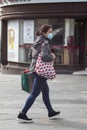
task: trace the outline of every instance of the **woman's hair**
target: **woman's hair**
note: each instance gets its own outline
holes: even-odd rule
[[[36,32],[36,35],[39,36],[44,33],[48,33],[47,32],[51,27],[52,29],[52,25],[46,24],[45,24],[41,26],[39,30],[39,31]]]

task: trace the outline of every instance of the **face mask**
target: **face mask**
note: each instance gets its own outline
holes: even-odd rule
[[[53,34],[51,33],[50,32],[47,36],[47,37],[50,41],[53,37]]]

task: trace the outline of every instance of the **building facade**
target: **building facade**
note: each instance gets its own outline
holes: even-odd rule
[[[2,73],[21,73],[21,71],[28,67],[29,67],[28,54],[30,46],[33,44],[36,37],[35,33],[39,28],[42,24],[51,24],[53,28],[53,31],[54,37],[52,40],[52,47],[54,48],[56,56],[55,65],[55,66],[57,73],[71,73],[74,71],[85,69],[87,66],[87,36],[86,38],[87,32],[87,0],[44,0],[46,1],[40,0],[2,0],[0,4],[0,10],[1,30],[1,62],[2,66],[1,67]]]

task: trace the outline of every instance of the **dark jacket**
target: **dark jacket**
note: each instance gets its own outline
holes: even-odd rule
[[[41,57],[44,62],[49,62],[54,60],[52,55],[51,54],[51,44],[49,39],[42,35],[41,35],[38,37],[37,38],[32,47],[31,46],[32,55],[31,59],[33,60],[31,60],[30,69],[29,68],[30,72],[34,72],[36,64],[37,59],[39,52],[41,55]]]

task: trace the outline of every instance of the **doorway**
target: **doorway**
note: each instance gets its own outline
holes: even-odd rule
[[[87,68],[87,20],[85,20],[85,53],[84,57],[85,61],[85,68]]]
[[[83,65],[85,64],[85,21],[86,20],[82,19],[83,20],[79,19],[75,21],[75,43],[77,50],[77,63]]]

